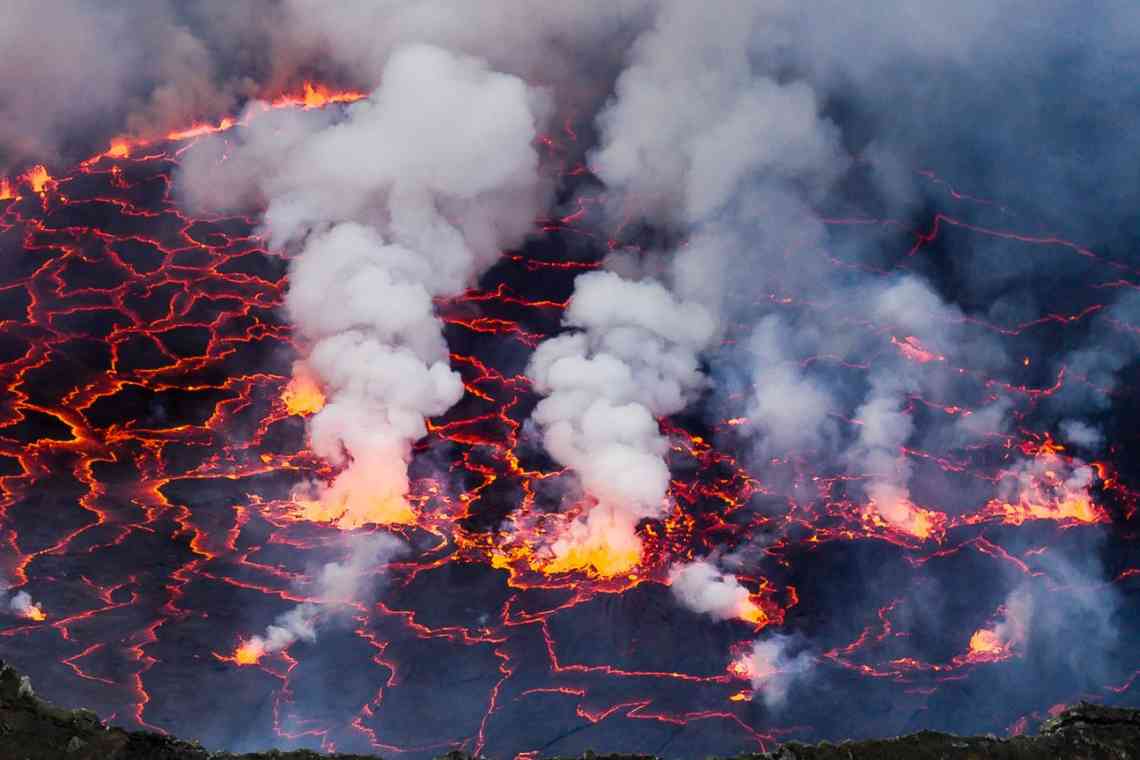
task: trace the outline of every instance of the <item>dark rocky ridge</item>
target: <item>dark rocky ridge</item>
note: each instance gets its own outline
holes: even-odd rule
[[[970,760],[1048,760],[1068,758],[1087,760],[1140,760],[1140,710],[1110,708],[1082,703],[1041,724],[1039,735],[999,739],[992,737],[959,737],[931,731],[890,739],[811,745],[789,743],[769,753],[743,755],[734,760]],[[321,755],[307,750],[236,755],[209,752],[197,744],[146,732],[132,732],[107,727],[89,710],[61,710],[36,697],[27,678],[0,661],[0,757],[4,760],[254,760],[316,760],[323,757],[344,760],[371,760],[363,755]],[[657,760],[650,755],[586,755],[591,760]],[[447,760],[471,760],[464,753],[450,753]]]

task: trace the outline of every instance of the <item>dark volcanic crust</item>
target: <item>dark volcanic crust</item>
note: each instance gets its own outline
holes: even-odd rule
[[[1001,739],[990,737],[961,737],[928,731],[891,739],[815,745],[787,744],[772,752],[739,756],[736,760],[968,760],[1048,760],[1068,758],[1086,760],[1140,760],[1140,710],[1117,709],[1082,703],[1043,723],[1038,736]],[[255,760],[259,758],[285,760],[336,758],[343,760],[368,760],[368,755],[321,755],[307,750],[250,754],[211,753],[196,744],[146,732],[131,732],[104,726],[93,713],[83,710],[61,710],[35,697],[28,680],[0,661],[0,760],[15,760]],[[650,755],[586,755],[591,760],[657,760]],[[447,760],[470,760],[466,754],[450,753]]]

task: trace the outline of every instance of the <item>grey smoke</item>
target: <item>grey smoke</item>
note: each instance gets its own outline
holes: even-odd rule
[[[320,627],[344,612],[344,606],[352,604],[368,604],[374,596],[377,581],[389,562],[407,552],[407,546],[400,540],[386,533],[351,535],[344,540],[349,554],[343,561],[328,563],[320,569],[308,592],[316,601],[302,603],[281,614],[262,634],[252,637],[243,645],[258,655],[280,651],[299,641],[315,643]]]
[[[747,676],[751,682],[754,698],[758,695],[769,710],[778,710],[786,704],[791,689],[796,685],[810,678],[815,668],[815,660],[809,652],[802,650],[795,654],[791,654],[796,648],[795,638],[779,634],[773,634],[754,641],[751,648],[743,658],[736,663],[737,670]]]

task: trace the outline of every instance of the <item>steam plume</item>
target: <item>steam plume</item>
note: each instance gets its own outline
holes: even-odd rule
[[[814,659],[806,652],[802,651],[795,655],[791,654],[795,642],[789,637],[777,634],[755,641],[747,654],[733,664],[733,671],[751,680],[754,695],[760,696],[766,707],[771,710],[777,710],[785,705],[790,690],[794,684],[810,676],[814,666]]]
[[[595,558],[588,562],[601,572],[626,570],[636,559],[637,540],[632,531],[638,519],[663,515],[669,479],[664,457],[668,446],[654,417],[678,412],[703,382],[696,355],[711,339],[715,325],[706,311],[696,304],[680,302],[658,282],[626,280],[611,272],[596,272],[579,277],[563,322],[578,330],[544,342],[533,355],[528,370],[538,392],[545,395],[532,416],[542,430],[546,448],[556,460],[575,469],[588,493],[599,502],[580,523],[553,548],[557,564],[579,568],[610,547],[624,559],[602,569]]]
[[[369,98],[348,108],[343,121],[328,114],[292,114],[255,121],[243,141],[218,162],[224,147],[216,140],[190,155],[180,178],[188,201],[200,206],[218,185],[230,188],[224,199],[236,206],[254,199],[267,203],[263,224],[272,246],[300,248],[291,268],[286,308],[308,352],[305,365],[323,384],[329,403],[310,420],[312,450],[344,468],[331,485],[315,487],[317,504],[307,502],[312,518],[336,520],[341,527],[409,521],[407,466],[412,442],[426,434],[425,418],[443,413],[463,395],[460,376],[450,369],[440,321],[431,299],[458,293],[498,257],[501,248],[518,242],[529,230],[542,198],[533,140],[546,106],[544,96],[516,77],[492,72],[481,62],[429,46],[411,46],[395,52],[385,67],[381,84]]]
[[[407,551],[406,544],[387,533],[352,535],[346,541],[349,553],[345,561],[329,563],[321,569],[313,585],[312,594],[320,602],[305,602],[280,615],[266,630],[264,635],[255,635],[240,645],[235,655],[236,659],[243,664],[255,663],[265,654],[280,651],[299,641],[312,642],[316,641],[319,625],[339,612],[335,607],[330,610],[326,605],[346,605],[354,603],[368,603],[374,590],[375,573],[393,559]]]
[[[6,579],[0,576],[0,602],[4,603],[15,615],[33,620],[42,620],[46,617],[39,603],[35,602],[29,593],[22,590],[8,596],[10,588]]]
[[[998,654],[1022,649],[1027,642],[1033,611],[1033,599],[1028,590],[1024,588],[1019,588],[1011,592],[1004,605],[1002,618],[990,628],[983,628],[973,634],[970,643],[970,651],[991,654]]]
[[[763,622],[764,615],[760,608],[750,600],[750,593],[735,577],[720,572],[711,561],[699,560],[685,564],[676,564],[670,571],[669,579],[672,592],[684,606],[696,612],[706,614],[716,620],[737,618],[754,622]]]

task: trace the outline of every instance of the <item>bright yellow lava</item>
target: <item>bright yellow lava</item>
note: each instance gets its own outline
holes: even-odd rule
[[[318,412],[324,407],[326,400],[325,396],[317,382],[307,375],[299,374],[292,378],[282,393],[281,398],[289,414],[306,416]]]
[[[1004,647],[1000,638],[994,631],[987,629],[980,629],[973,634],[969,643],[970,653],[973,655],[999,655],[1003,653]]]
[[[598,576],[606,578],[628,573],[637,566],[641,559],[640,546],[632,545],[621,547],[612,546],[591,536],[585,543],[571,545],[568,549],[540,568],[545,573],[558,573],[575,571],[592,572]]]
[[[314,522],[335,523],[339,529],[350,530],[373,524],[389,525],[394,524],[414,524],[417,516],[409,504],[403,499],[392,498],[372,500],[362,507],[357,499],[350,510],[344,499],[298,499],[294,501],[302,518]]]
[[[36,164],[22,176],[37,194],[43,194],[54,182],[47,169],[44,165]]]
[[[754,624],[760,626],[767,624],[768,618],[766,614],[762,608],[750,600],[745,600],[739,607],[737,615],[740,619]]]
[[[238,665],[254,665],[258,663],[260,659],[264,654],[264,648],[255,641],[251,640],[241,644],[235,651],[233,658]]]
[[[32,604],[23,610],[22,614],[27,619],[39,622],[46,620],[47,616],[46,614],[38,604]]]

